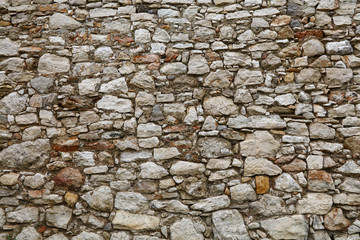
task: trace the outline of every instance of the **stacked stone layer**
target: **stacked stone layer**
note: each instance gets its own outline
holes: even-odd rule
[[[360,103],[359,99],[360,89],[360,7],[355,0],[88,0],[0,0],[0,239],[35,240],[45,239],[52,240],[138,240],[313,239],[360,240]]]

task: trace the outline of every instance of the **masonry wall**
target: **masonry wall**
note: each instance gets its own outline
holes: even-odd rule
[[[360,168],[359,164],[360,142],[360,103],[359,99],[360,67],[360,6],[353,0],[104,0],[0,0],[0,239],[35,240],[131,240],[228,240],[271,239],[360,240]]]

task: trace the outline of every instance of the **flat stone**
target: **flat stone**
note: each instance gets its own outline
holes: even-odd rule
[[[146,160],[152,158],[152,152],[147,150],[141,150],[143,151],[131,152],[122,152],[120,155],[120,160],[123,162],[131,162],[139,160]]]
[[[317,8],[319,10],[334,10],[338,8],[339,8],[339,2],[335,0],[320,0],[318,5]]]
[[[162,136],[162,130],[161,126],[157,125],[153,123],[147,123],[145,124],[139,124],[137,130],[137,137],[143,137],[141,138],[148,137]]]
[[[339,194],[335,194],[333,198],[334,202],[334,204],[348,205],[355,206],[359,206],[360,204],[360,194],[348,193],[341,193]]]
[[[191,206],[192,209],[197,210],[203,211],[205,212],[209,212],[221,209],[226,208],[230,205],[230,201],[228,197],[229,196],[223,195],[219,196],[217,196],[204,199],[200,200],[196,203]]]
[[[62,186],[72,188],[76,188],[81,187],[84,182],[85,179],[78,169],[70,168],[65,168],[61,170],[54,178],[55,183],[59,186]]]
[[[177,156],[181,155],[181,154],[176,147],[170,147],[168,148],[155,148],[154,151],[154,159],[157,160],[165,160],[177,157]]]
[[[144,71],[138,71],[130,81],[130,84],[135,86],[139,88],[146,89],[151,89],[155,88],[154,80],[153,80],[152,76],[148,75],[148,72]]]
[[[158,217],[148,215],[140,214],[134,214],[121,210],[117,210],[114,218],[112,221],[113,228],[116,229],[130,230],[139,231],[155,230],[159,226],[160,222],[160,218]]]
[[[253,133],[247,134],[245,140],[245,141],[240,142],[240,151],[241,155],[245,156],[266,157],[275,157],[276,154],[280,147],[280,143],[274,139],[274,138],[269,132],[265,131],[256,131]]]
[[[163,177],[168,175],[169,174],[167,170],[161,166],[158,165],[152,162],[148,162],[140,165],[140,167],[141,171],[139,177],[144,178],[156,179],[160,179]],[[171,169],[170,170],[171,172]]]
[[[120,19],[108,22],[105,24],[103,24],[104,29],[104,33],[110,33],[117,34],[115,33],[125,34],[123,35],[130,33],[131,29],[131,23],[128,19],[122,18],[120,18]]]
[[[230,210],[220,210],[212,213],[212,221],[214,224],[214,239],[218,240],[223,239],[229,239],[234,238],[232,239],[250,240],[242,215],[235,208]]]
[[[69,72],[70,68],[70,63],[69,59],[65,57],[61,57],[53,54],[46,53],[40,57],[38,65],[38,71],[39,73],[48,74],[65,73]]]
[[[58,228],[67,229],[68,223],[69,223],[72,216],[72,209],[61,205],[57,206],[55,206],[51,208],[46,209],[46,214],[45,212],[47,226],[48,225],[51,226]]]
[[[0,185],[7,186],[11,186],[16,184],[17,182],[18,184],[18,179],[20,175],[16,173],[7,173],[9,174],[5,174],[0,177]]]
[[[19,210],[17,210],[10,212],[7,213],[7,222],[12,223],[34,223],[38,222],[39,218],[39,212],[37,208],[35,207],[26,207]]]
[[[286,213],[286,209],[284,200],[282,200],[282,198],[268,194],[266,194],[261,197],[260,201],[256,201],[250,202],[250,212],[255,215],[267,217],[282,215]]]
[[[171,239],[174,240],[203,240],[204,238],[202,234],[197,231],[191,219],[186,218],[182,218],[181,220],[174,223],[170,228]]]
[[[262,84],[264,81],[264,79],[261,71],[250,70],[243,68],[241,69],[239,69],[236,76],[235,77],[234,83],[236,87],[238,87],[256,85]]]
[[[331,68],[327,68],[326,70],[325,83],[329,85],[330,88],[333,88],[340,87],[349,82],[353,77],[353,73],[352,69],[347,69]]]
[[[235,114],[238,112],[238,108],[234,103],[232,99],[221,96],[216,96],[218,97],[212,97],[205,99],[203,106],[206,113],[216,116],[223,115],[228,115]]]
[[[331,231],[336,231],[340,230],[347,229],[350,224],[350,222],[343,214],[343,210],[342,212],[341,208],[334,208],[334,209],[329,212],[329,213],[325,215],[324,220],[324,224],[325,228]]]
[[[104,240],[104,238],[99,235],[95,233],[84,231],[79,234],[71,238],[71,240]]]
[[[290,174],[286,173],[282,173],[280,176],[275,179],[275,184],[274,189],[275,189],[287,192],[302,192],[302,189],[298,183],[294,180]]]
[[[326,192],[329,190],[333,190],[336,188],[335,187],[331,174],[327,172],[321,170],[317,171],[318,170],[312,170],[314,171],[309,171],[308,176],[308,190],[315,192]]]
[[[302,70],[296,75],[296,79],[295,79],[297,83],[315,83],[319,81],[321,77],[321,73],[318,70],[310,68],[306,68]]]
[[[232,73],[226,70],[221,70],[219,69],[215,71],[217,72],[212,72],[205,78],[204,82],[204,86],[207,86],[217,88],[225,88],[229,86],[234,78]]]
[[[359,180],[355,178],[346,177],[344,181],[338,186],[336,187],[339,189],[343,191],[354,193],[360,193],[360,180]]]
[[[324,46],[318,39],[311,39],[302,44],[303,52],[302,56],[308,56],[310,57],[324,54],[325,51]]]
[[[49,27],[52,29],[76,29],[83,26],[82,25],[82,24],[71,17],[58,13],[56,13],[49,17]]]
[[[139,211],[147,208],[148,201],[147,198],[140,193],[134,192],[119,192],[116,194],[114,207],[117,209],[123,210],[134,213],[140,212]]]
[[[173,63],[166,63],[161,67],[160,72],[163,74],[168,75],[172,74],[173,75],[177,75],[186,74],[187,70],[187,68],[185,64],[177,62]]]
[[[328,42],[326,45],[326,50],[328,54],[344,55],[351,54],[353,51],[353,49],[349,41],[345,40],[346,41],[334,42]]]
[[[212,137],[206,137],[204,138],[200,138],[198,141],[198,149],[201,155],[202,156],[206,158],[216,158],[229,156],[232,154],[232,150],[231,143],[227,140],[222,138]]]
[[[311,139],[334,139],[335,137],[335,133],[336,133],[335,129],[332,128],[324,124],[320,123],[312,123],[309,128],[310,136]]]
[[[128,99],[118,98],[114,96],[110,95],[104,95],[96,104],[98,108],[111,111],[115,111],[121,113],[133,112],[133,109],[131,100]]]
[[[0,56],[17,56],[18,54],[19,48],[21,44],[13,41],[8,38],[4,38],[6,39],[0,39],[0,49],[2,49],[0,53]]]
[[[242,204],[248,201],[255,201],[256,199],[256,194],[254,190],[251,186],[250,184],[240,184],[230,187],[231,199],[231,200],[236,202],[237,203]]]
[[[184,161],[178,161],[172,165],[170,169],[170,173],[173,175],[191,175],[191,176],[200,174],[204,173],[206,169],[203,163],[196,163]]]
[[[188,74],[201,75],[208,73],[210,70],[207,61],[203,56],[199,55],[191,55],[188,64]]]
[[[30,82],[32,87],[37,91],[40,93],[48,93],[53,86],[55,78],[40,77],[36,77],[38,78],[33,78]]]
[[[27,227],[23,228],[21,232],[16,236],[16,240],[41,240],[43,239],[41,235],[38,233],[34,227],[28,226],[30,227]]]
[[[251,58],[247,55],[237,52],[225,52],[223,56],[224,56],[224,64],[227,65],[237,65],[243,67],[249,67],[252,65],[251,62]]]
[[[107,186],[101,186],[83,195],[82,198],[83,199],[88,203],[90,207],[96,210],[108,212],[112,211],[114,202],[113,196],[111,190],[111,188]]]
[[[151,202],[150,206],[155,209],[158,210],[165,210],[166,212],[177,213],[187,214],[189,213],[189,209],[187,205],[181,203],[180,201],[176,200],[155,200]]]
[[[260,221],[261,227],[265,229],[272,238],[277,239],[296,239],[300,240],[303,239],[307,239],[308,231],[309,231],[308,222],[303,215],[294,215],[292,216],[287,216],[275,219],[271,219]]]
[[[298,201],[297,208],[299,213],[302,214],[312,214],[323,215],[327,214],[330,210],[333,204],[333,199],[330,195],[323,193],[307,193],[303,198]]]
[[[278,175],[282,172],[281,168],[264,158],[247,157],[245,160],[244,167],[244,176],[264,175],[268,175],[271,176]]]

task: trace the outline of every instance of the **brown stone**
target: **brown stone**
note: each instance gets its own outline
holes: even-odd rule
[[[147,55],[137,56],[133,56],[131,60],[131,62],[140,64],[147,63],[159,62],[160,58],[160,56],[158,55],[153,54],[149,54]]]
[[[275,161],[276,164],[282,164],[287,163],[293,160],[295,156],[296,155],[289,155],[287,156],[282,156]]]
[[[287,25],[289,24],[291,20],[291,16],[286,15],[282,15],[277,17],[272,21],[271,26],[282,26]]]
[[[134,43],[134,39],[133,38],[128,36],[124,37],[118,36],[114,36],[114,41],[115,41],[121,44],[122,45],[130,45],[133,41]]]
[[[349,149],[354,153],[352,154],[356,154],[360,153],[360,136],[355,136],[347,138],[346,138],[344,142],[344,147]]]
[[[256,193],[259,194],[264,194],[268,193],[269,189],[269,177],[267,176],[255,176],[256,186]]]
[[[66,108],[70,110],[81,109],[89,109],[94,107],[94,102],[89,98],[82,96],[67,96],[59,102],[59,105],[64,108]]]
[[[76,203],[78,200],[78,196],[79,198],[78,194],[73,193],[69,192],[68,191],[65,195],[65,201],[69,207],[73,207]]]
[[[323,192],[324,192],[328,190],[332,190],[335,188],[333,180],[331,174],[325,171],[321,170],[312,170],[314,171],[309,171],[308,176],[308,188],[310,191]]]
[[[109,141],[98,141],[96,142],[91,142],[85,143],[84,147],[89,149],[96,150],[100,150],[113,149],[115,147],[114,144]]]
[[[153,193],[157,191],[158,189],[158,185],[157,181],[151,180],[138,180],[134,185],[134,191],[144,193]]]
[[[281,39],[292,39],[294,38],[294,34],[290,26],[286,26],[282,28],[278,31],[278,38]]]
[[[334,209],[329,212],[329,213],[325,215],[324,220],[324,222],[325,228],[329,230],[334,231],[345,229],[350,225],[350,221],[344,217],[342,209],[340,208],[334,208]]]
[[[306,162],[300,159],[295,159],[295,160],[288,164],[281,167],[283,171],[290,172],[298,172],[306,170]]]
[[[53,179],[58,186],[73,188],[77,188],[82,186],[84,182],[84,177],[80,172],[79,170],[72,168],[66,168],[62,170],[61,170]]]
[[[53,150],[64,152],[69,152],[78,150],[79,146],[79,141],[77,137],[75,136],[71,137],[61,137],[54,140],[52,147]]]
[[[179,53],[179,51],[175,49],[170,48],[166,50],[166,56],[165,60],[166,62],[170,62],[174,60],[178,57]]]
[[[299,32],[295,34],[295,37],[301,39],[301,40],[305,39],[309,37],[315,37],[321,39],[323,38],[323,34],[324,35],[322,30],[304,30],[306,31]]]

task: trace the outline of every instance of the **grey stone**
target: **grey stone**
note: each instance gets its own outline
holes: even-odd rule
[[[129,99],[119,98],[116,97],[111,95],[104,95],[96,104],[98,108],[105,110],[114,111],[121,113],[133,112],[132,102]]]
[[[328,84],[330,88],[340,87],[349,82],[353,78],[353,74],[352,69],[347,69],[331,68],[327,68],[326,71],[326,75],[324,80],[326,84]]]
[[[329,212],[333,204],[333,199],[330,195],[323,193],[307,193],[303,198],[298,201],[297,208],[299,213],[302,214],[311,214],[324,215]]]
[[[230,72],[226,70],[221,70],[219,69],[215,71],[217,72],[212,72],[205,78],[204,82],[204,86],[208,86],[218,88],[225,88],[229,86],[230,85],[233,78],[233,74]]]
[[[289,94],[280,95],[276,97],[275,96],[275,101],[279,103],[279,105],[286,106],[291,105],[295,103],[296,103],[296,99],[295,98],[292,94],[289,93]]]
[[[57,233],[52,235],[48,238],[46,239],[48,240],[68,240],[68,238],[62,233]]]
[[[69,223],[72,216],[72,209],[64,206],[62,205],[58,206],[55,206],[51,208],[46,209],[46,221],[47,225],[59,228],[66,229],[67,229],[68,223]]]
[[[26,176],[24,180],[24,185],[33,189],[38,189],[42,187],[46,182],[45,175],[44,175],[40,173],[37,173],[33,176]]]
[[[321,77],[321,73],[318,70],[310,68],[306,68],[302,70],[296,76],[296,82],[299,83],[315,83],[319,81]]]
[[[260,201],[255,201],[250,203],[250,211],[255,215],[267,217],[282,215],[286,213],[286,209],[284,199],[283,201],[280,197],[269,195],[271,194],[266,194],[261,197]]]
[[[13,41],[8,38],[4,38],[6,39],[0,39],[0,49],[2,49],[0,52],[0,56],[14,56],[18,55],[19,48],[21,44]]]
[[[206,137],[198,140],[198,149],[201,155],[202,156],[206,158],[216,158],[230,156],[232,153],[231,143],[227,140],[222,138],[212,137]]]
[[[187,70],[187,68],[185,64],[177,62],[173,62],[175,63],[166,63],[161,67],[160,72],[163,74],[167,75],[171,74],[176,75],[186,74]]]
[[[177,156],[181,155],[181,154],[176,147],[170,147],[168,148],[155,148],[154,151],[154,159],[157,160],[165,160],[177,157]]]
[[[274,189],[275,189],[287,192],[302,192],[302,189],[298,183],[292,178],[290,174],[286,173],[282,173],[280,176],[275,179],[275,184]]]
[[[157,200],[155,200],[151,202],[150,206],[155,209],[158,210],[164,210],[168,212],[175,213],[189,214],[189,209],[187,205],[181,203],[180,201],[176,200],[161,200],[163,201]]]
[[[309,130],[310,134],[310,138],[315,139],[331,139],[335,138],[335,129],[332,128],[324,124],[320,123],[312,123],[314,124],[310,124]]]
[[[21,232],[16,236],[16,240],[41,240],[43,239],[41,235],[38,233],[34,227],[29,226],[24,228],[23,228]]]
[[[200,200],[196,203],[191,206],[192,209],[197,210],[203,211],[205,212],[209,212],[221,209],[226,208],[230,205],[230,201],[228,197],[229,196],[223,195],[219,196],[217,196],[204,199]]]
[[[151,36],[150,32],[146,29],[138,29],[136,30],[135,31],[135,42],[140,43],[147,43],[151,41]]]
[[[256,199],[256,194],[254,190],[251,186],[250,184],[240,184],[230,187],[231,199],[231,200],[241,204],[245,203],[247,201],[255,201]]]
[[[143,178],[156,179],[160,179],[163,177],[168,175],[169,174],[167,170],[161,166],[158,165],[152,162],[148,162],[140,165],[141,172],[140,173],[139,177]],[[170,170],[171,172],[171,169]]]
[[[166,43],[170,41],[171,37],[170,36],[167,32],[166,30],[160,28],[156,28],[156,29],[153,35],[152,39],[153,41],[162,42]],[[160,11],[166,9],[159,9],[158,13],[160,16]]]
[[[200,163],[196,163],[184,161],[178,161],[172,165],[170,169],[170,173],[173,175],[195,175],[204,173],[206,169],[205,168],[204,164]]]
[[[4,97],[0,100],[0,113],[3,114],[13,114],[11,115],[17,114],[25,110],[26,106],[26,102],[28,97],[28,95],[20,95],[16,92],[12,92]]]
[[[58,13],[56,13],[49,17],[49,27],[52,29],[76,29],[83,26],[82,25],[82,24],[71,17]]]
[[[201,75],[208,73],[210,70],[208,64],[206,60],[203,56],[199,55],[191,55],[188,64],[188,74]]]
[[[120,18],[120,19],[108,22],[105,24],[103,24],[104,28],[104,33],[117,33],[126,34],[130,33],[131,29],[131,23],[129,20],[122,18]]]
[[[251,85],[259,85],[263,83],[264,81],[264,79],[261,71],[250,70],[243,68],[238,71],[234,81],[235,86],[239,87]]]
[[[278,175],[282,172],[281,168],[264,158],[247,157],[245,160],[244,167],[244,175],[246,176],[263,175],[267,175],[271,176]]]
[[[298,240],[307,239],[308,231],[309,230],[308,223],[307,219],[302,215],[294,215],[292,216],[287,216],[275,219],[271,219],[260,221],[261,227],[265,229],[272,238],[277,239],[294,239]]]
[[[340,167],[336,169],[336,171],[345,174],[360,174],[360,166],[353,160],[349,159]]]
[[[231,210],[220,210],[212,213],[212,221],[214,224],[214,240],[228,239],[245,240],[250,240],[242,215],[237,210],[233,209]]]
[[[237,89],[234,97],[234,102],[237,103],[249,103],[253,101],[252,95],[250,94],[249,90],[245,89]]]
[[[88,167],[95,166],[95,156],[93,152],[84,151],[82,152],[78,152],[78,151],[73,153],[73,161],[75,164],[75,165],[79,167],[84,166]]]
[[[335,194],[333,198],[334,202],[334,204],[349,205],[355,206],[359,206],[360,204],[360,196],[359,194],[349,193],[342,193],[338,194]]]
[[[318,39],[311,39],[302,44],[303,52],[303,56],[308,56],[310,57],[324,54],[325,51],[324,46]]]
[[[137,137],[148,137],[161,136],[162,134],[162,130],[161,126],[157,125],[153,123],[147,123],[145,124],[139,124],[137,130]]]
[[[12,223],[36,223],[39,219],[39,212],[37,208],[35,207],[26,207],[24,208],[10,212],[7,213],[7,222]]]
[[[148,76],[148,72],[144,71],[138,71],[130,81],[130,85],[131,84],[137,87],[144,89],[151,89],[155,88],[154,82],[153,78],[149,75]]]
[[[65,73],[69,72],[70,68],[70,63],[69,59],[65,57],[61,57],[53,54],[46,53],[40,57],[38,65],[38,71],[39,73],[48,74]]]
[[[328,54],[332,54],[343,55],[351,54],[353,51],[353,49],[349,41],[345,40],[346,41],[334,42],[328,42],[326,45],[326,50]]]
[[[139,193],[135,192],[119,192],[116,194],[114,207],[117,209],[124,210],[129,212],[136,213],[140,211],[141,210],[146,209],[148,201],[146,197]]]
[[[174,240],[203,240],[204,238],[202,234],[197,231],[191,219],[186,218],[182,218],[181,220],[176,222],[170,227],[171,239]]]
[[[237,52],[225,52],[224,55],[224,64],[227,65],[237,65],[243,67],[249,67],[252,65],[251,62],[251,58],[247,55]]]
[[[79,234],[71,238],[71,240],[104,240],[104,238],[99,235],[95,233],[84,231]]]
[[[232,99],[221,96],[216,96],[218,97],[212,97],[205,99],[203,106],[206,113],[217,116],[220,115],[228,115],[235,114],[238,112],[238,108],[234,103]]]
[[[111,48],[107,46],[103,46],[105,47],[100,47],[96,49],[94,53],[94,57],[95,61],[102,62],[110,61],[109,60],[110,58],[113,54],[113,52]]]
[[[120,155],[120,160],[123,162],[131,162],[139,160],[146,160],[152,158],[152,153],[151,151],[143,150],[142,151],[132,152],[122,152]]]
[[[280,147],[280,143],[276,140],[274,138],[269,132],[265,131],[255,131],[254,133],[248,134],[246,136],[245,141],[240,142],[240,151],[241,155],[245,156],[266,157],[275,157],[276,154]]]
[[[82,198],[88,203],[90,207],[96,210],[108,212],[112,211],[114,202],[113,196],[111,190],[111,188],[107,186],[101,186],[83,195]]]
[[[40,93],[48,93],[50,89],[53,86],[54,82],[54,78],[40,77],[36,77],[38,78],[33,78],[30,82],[32,87],[37,91]]]

